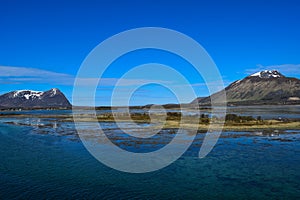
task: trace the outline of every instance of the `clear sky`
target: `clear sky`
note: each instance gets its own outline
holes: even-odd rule
[[[141,27],[162,27],[177,30],[193,38],[205,48],[217,65],[226,85],[251,73],[264,69],[277,69],[285,75],[300,78],[300,1],[294,0],[250,0],[238,1],[228,0],[219,1],[213,0],[206,1],[196,0],[170,0],[160,1],[156,0],[130,1],[123,0],[73,1],[60,1],[56,0],[32,1],[0,0],[0,94],[13,90],[23,89],[42,90],[47,90],[54,87],[61,89],[71,101],[74,77],[84,59],[92,49],[102,41],[115,34],[129,29]],[[195,86],[195,90],[198,96],[207,96],[207,90],[203,84],[203,80],[195,75],[188,63],[167,53],[149,50],[129,55],[116,61],[116,62],[104,76],[112,82],[121,77],[125,71],[136,65],[149,62],[156,62],[171,65],[189,77],[189,81]],[[174,97],[166,90],[156,85],[149,85],[139,89],[131,104],[164,103],[174,103]],[[110,92],[114,85],[107,84],[99,93],[96,100],[98,105],[108,105]]]

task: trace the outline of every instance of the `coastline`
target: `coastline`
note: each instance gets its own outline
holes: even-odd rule
[[[78,114],[76,117],[76,122],[109,122],[113,123],[117,122],[138,123],[151,124],[153,128],[160,126],[164,129],[170,129],[177,128],[181,127],[187,129],[192,128],[196,128],[200,131],[206,131],[211,127],[211,130],[216,129],[221,129],[224,131],[247,131],[270,130],[300,130],[300,119],[293,119],[277,120],[273,119],[269,120],[258,120],[256,119],[248,121],[242,121],[237,122],[233,121],[225,121],[224,125],[221,120],[213,119],[209,123],[208,118],[185,117],[181,120],[180,116],[167,116],[167,120],[162,124],[159,119],[162,119],[162,115],[153,115],[156,117],[151,116],[153,120],[152,121],[148,115],[140,114],[135,114],[131,116],[119,116],[116,120],[112,114],[103,114],[97,115],[97,119],[89,114]],[[67,114],[15,114],[17,113],[6,114],[0,113],[0,119],[9,119],[6,123],[14,124],[19,125],[27,125],[25,124],[18,124],[14,122],[10,119],[36,119],[36,118],[40,119],[51,118],[56,119],[61,122],[74,122],[73,115]]]

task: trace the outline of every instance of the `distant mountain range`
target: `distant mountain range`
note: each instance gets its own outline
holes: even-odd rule
[[[54,88],[52,89],[44,92],[27,90],[23,90],[15,91],[4,94],[0,96],[0,107],[1,109],[12,108],[22,108],[26,109],[41,108],[71,108],[72,105],[70,103],[65,96],[59,89]]]
[[[232,83],[227,87],[225,89],[228,105],[253,105],[276,104],[300,104],[300,79],[294,78],[286,77],[279,72],[275,70],[264,70],[251,75],[241,80],[238,80]],[[191,104],[209,105],[212,97],[217,103],[220,98],[221,91],[210,96],[203,98],[203,97],[195,99]]]
[[[283,74],[275,70],[264,70],[248,76],[241,80],[238,80],[232,83],[223,90],[207,97],[200,97],[194,100],[189,104],[182,104],[183,107],[192,107],[198,104],[198,105],[203,106],[210,105],[212,97],[217,102],[221,101],[220,95],[225,91],[227,98],[227,105],[261,105],[274,104],[278,105],[289,104],[300,104],[300,80],[296,78],[285,77]],[[30,109],[38,109],[53,108],[58,109],[71,108],[72,106],[63,93],[58,89],[55,88],[44,92],[24,90],[15,91],[0,95],[0,109],[15,109],[19,108]],[[176,104],[168,104],[163,106],[166,108],[177,108],[180,106]],[[142,108],[152,107],[150,104],[145,106],[139,106]]]

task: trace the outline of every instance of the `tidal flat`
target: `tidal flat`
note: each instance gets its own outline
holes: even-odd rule
[[[17,113],[10,113],[0,114],[0,119],[27,119],[27,121],[33,121],[29,119],[46,119],[53,118],[60,122],[74,122],[74,117],[77,122],[91,122],[89,123],[97,122],[101,123],[108,122],[118,122],[143,124],[147,124],[153,127],[160,126],[165,129],[176,128],[182,127],[188,129],[197,129],[200,131],[208,130],[210,126],[221,129],[225,131],[240,131],[263,130],[300,130],[300,114],[298,118],[281,118],[281,117],[270,119],[263,119],[259,115],[256,119],[252,116],[242,116],[234,114],[228,114],[223,118],[210,117],[207,115],[192,115],[184,116],[179,112],[168,112],[165,114],[156,113],[148,114],[144,112],[132,113],[128,114],[122,113],[113,114],[108,111],[107,113],[97,115],[85,113],[81,110],[81,114],[75,113],[59,114],[55,113],[51,114]],[[18,122],[6,120],[7,123],[18,125],[39,126],[39,127],[46,126],[53,126],[50,124],[42,124],[36,123],[30,124],[23,122]]]

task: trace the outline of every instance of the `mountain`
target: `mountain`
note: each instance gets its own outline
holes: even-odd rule
[[[15,91],[4,94],[0,96],[0,108],[4,109],[7,108],[24,108],[28,109],[37,108],[69,108],[72,106],[65,96],[59,89],[54,88],[52,89],[44,92],[27,90],[23,90]]]
[[[237,105],[251,105],[274,104],[300,104],[300,79],[294,78],[286,77],[279,72],[275,70],[265,70],[253,74],[241,80],[238,80],[232,83],[227,87],[225,89],[228,104]],[[220,91],[208,97],[195,99],[191,104],[210,105],[210,99],[213,98],[218,102],[218,99],[220,99],[221,92],[225,91]]]

